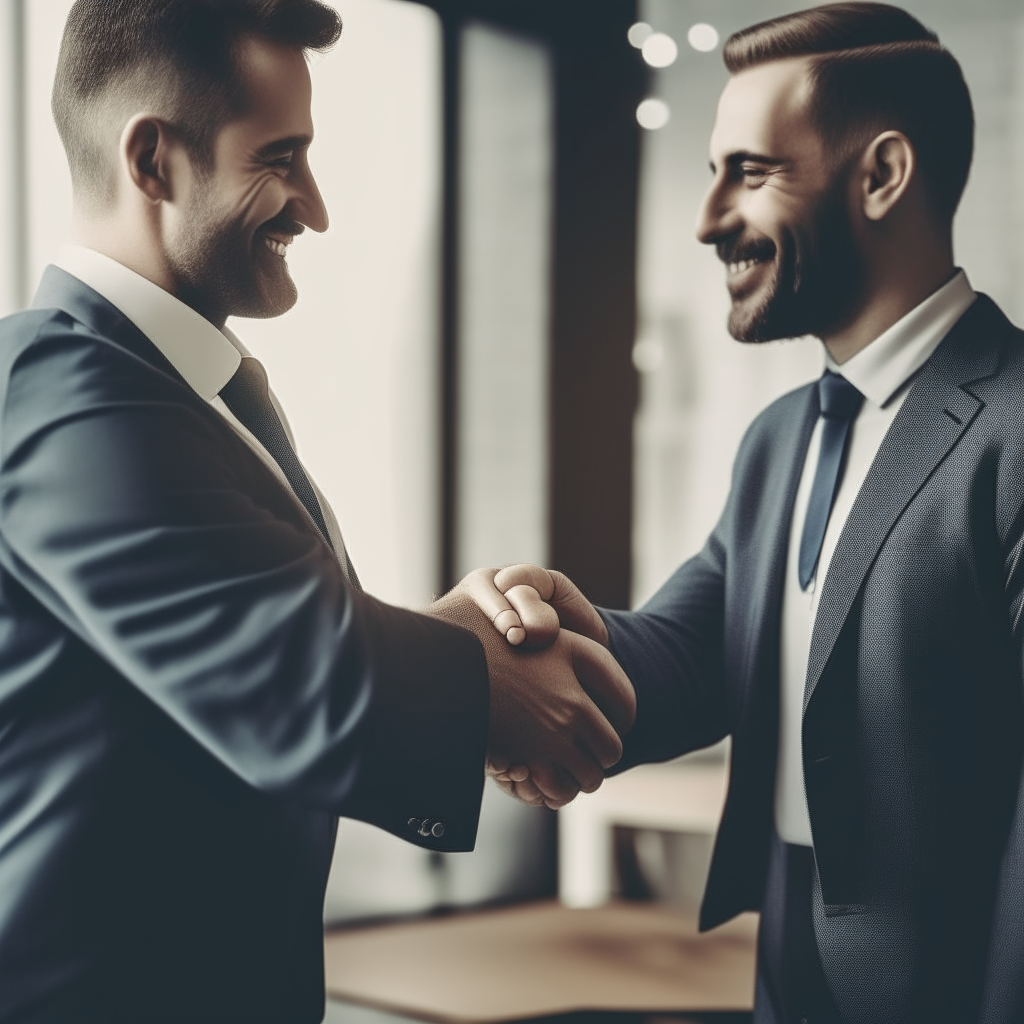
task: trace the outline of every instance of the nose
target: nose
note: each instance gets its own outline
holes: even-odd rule
[[[722,176],[718,175],[711,184],[699,208],[695,229],[696,238],[703,244],[714,244],[721,239],[737,232],[742,226],[740,219],[729,198],[729,191]]]
[[[294,195],[288,205],[288,215],[315,232],[322,233],[329,228],[329,216],[317,183],[307,163],[303,162],[302,172],[296,182]]]

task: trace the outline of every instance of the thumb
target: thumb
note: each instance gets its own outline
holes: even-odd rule
[[[520,603],[513,598],[510,592],[515,588],[522,586],[532,587],[543,601],[547,602],[556,612],[560,627],[585,636],[607,648],[609,641],[607,629],[604,622],[592,604],[566,575],[556,570],[545,570],[533,565],[521,564],[502,568],[493,578],[493,585],[506,596],[521,614]]]

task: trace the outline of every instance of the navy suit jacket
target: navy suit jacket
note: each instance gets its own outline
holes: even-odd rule
[[[882,445],[849,516],[824,581],[809,656],[803,719],[804,773],[817,868],[813,899],[817,937],[826,976],[848,1024],[1024,1022],[1024,695],[1022,689],[1024,574],[1024,336],[982,295],[950,332],[917,376]],[[647,605],[635,613],[605,612],[613,648],[638,690],[638,717],[621,766],[671,757],[732,735],[730,784],[702,909],[705,929],[762,903],[771,830],[777,749],[781,597],[792,508],[818,406],[814,384],[785,395],[756,419],[739,448],[728,505],[702,552],[679,569]]]
[[[0,1021],[4,1024],[314,1024],[323,1011],[322,903],[338,815],[357,817],[436,850],[471,850],[481,795],[488,712],[487,668],[479,641],[467,632],[354,592],[299,503],[223,418],[190,389],[153,345],[113,306],[69,274],[48,268],[33,310],[0,321]]]

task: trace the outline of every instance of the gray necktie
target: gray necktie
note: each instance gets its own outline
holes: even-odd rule
[[[233,414],[259,441],[280,467],[295,494],[306,509],[329,547],[334,548],[317,495],[293,449],[283,425],[271,401],[267,375],[261,363],[253,357],[243,357],[236,372],[220,392],[220,396]],[[353,566],[343,545],[338,557],[352,585],[361,589]]]

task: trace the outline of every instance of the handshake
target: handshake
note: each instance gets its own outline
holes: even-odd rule
[[[601,785],[605,771],[620,760],[623,750],[621,737],[633,726],[636,714],[635,689],[608,649],[608,629],[592,605],[565,575],[530,565],[516,565],[501,570],[481,569],[470,573],[450,592],[426,609],[426,613],[471,630],[484,646],[490,685],[490,714],[487,770],[505,791],[527,803],[557,808],[571,801],[580,791],[593,792]]]

